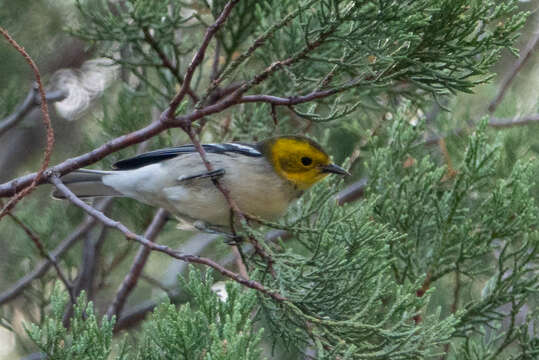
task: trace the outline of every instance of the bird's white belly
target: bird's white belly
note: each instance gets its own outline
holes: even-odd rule
[[[206,169],[201,162],[198,154],[189,154],[174,159],[132,170],[123,171],[103,177],[103,182],[125,195],[154,206],[162,207],[179,217],[190,221],[201,220],[210,225],[230,226],[230,207],[224,196],[208,177],[182,181],[183,178],[205,173]],[[275,173],[266,160],[249,158],[240,156],[231,161],[224,162],[222,157],[208,154],[208,158],[215,169],[224,169],[225,173],[219,180],[230,193],[232,199],[245,214],[268,220],[276,219],[285,213],[290,202],[296,199],[300,193],[289,183]]]
[[[179,185],[170,187],[163,189],[164,197],[170,205],[169,207],[172,212],[181,217],[186,217],[197,220],[201,220],[209,224],[215,225],[226,226],[230,225],[230,216],[231,212],[230,207],[223,194],[208,180],[203,180],[202,184],[187,186]],[[268,220],[273,220],[283,215],[286,211],[291,199],[277,192],[280,189],[270,188],[255,191],[252,187],[243,187],[240,189],[236,186],[231,184],[227,181],[223,181],[223,184],[230,193],[232,199],[237,205],[243,213]]]

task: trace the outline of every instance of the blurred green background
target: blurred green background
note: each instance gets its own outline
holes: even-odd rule
[[[28,52],[39,66],[46,87],[51,90],[66,85],[71,90],[68,98],[51,106],[51,116],[57,139],[51,163],[57,163],[84,152],[92,146],[112,137],[127,126],[135,129],[158,116],[159,112],[151,109],[148,99],[124,97],[119,84],[122,74],[118,68],[98,66],[106,62],[91,44],[84,43],[65,32],[64,28],[78,25],[79,18],[72,0],[0,0],[0,23]],[[497,74],[489,84],[478,86],[473,94],[460,94],[454,98],[440,99],[447,112],[434,102],[419,117],[425,117],[432,136],[447,134],[457,129],[465,129],[485,115],[506,119],[539,114],[539,53],[534,50],[511,84],[503,100],[492,114],[486,110],[500,88],[501,82],[518,60],[510,52],[505,53],[493,70]],[[44,128],[37,107],[16,127],[0,137],[0,183],[38,168],[44,146]],[[29,291],[7,306],[0,307],[0,318],[11,318],[11,325],[0,326],[0,359],[12,359],[32,351],[32,347],[24,336],[23,321],[39,321],[47,304],[42,302],[39,294],[50,292],[52,272],[35,282]],[[17,214],[24,218],[33,218],[32,226],[51,249],[72,230],[65,218],[74,222],[83,218],[82,212],[61,202],[49,201],[49,187],[43,186],[17,206]],[[359,124],[339,123],[329,129],[321,126],[313,130],[314,136],[325,137],[338,164],[353,153],[357,156],[356,177],[348,182],[359,181],[363,162],[369,153],[368,140],[385,121],[385,114],[372,112]],[[101,292],[94,300],[97,308],[104,310],[128,267],[137,247],[115,232],[97,228],[86,236],[92,240],[107,235],[103,247],[102,270],[95,274]],[[39,255],[21,229],[4,219],[0,225],[0,291],[5,290],[40,261]],[[22,102],[32,85],[33,73],[19,54],[4,41],[0,41],[0,118],[7,116]],[[489,136],[502,140],[506,166],[498,170],[505,175],[516,159],[532,159],[536,165],[539,152],[539,121],[525,126],[489,130]],[[161,285],[170,286],[175,282],[175,274],[186,267],[153,255],[145,269],[146,281],[140,281],[126,307],[143,304],[151,299],[161,298],[166,292],[152,281],[159,278]],[[185,253],[200,252],[222,259],[230,255],[230,248],[220,242],[211,243],[212,238],[202,235],[193,241],[192,233],[165,231],[159,241],[174,248],[183,243]],[[151,220],[151,209],[129,200],[118,200],[107,212],[112,218],[120,217],[128,210],[138,215],[123,221],[134,231],[141,233]],[[523,50],[539,30],[539,0],[520,2],[521,8],[532,12],[515,46]],[[148,146],[153,148],[187,141],[185,137],[177,128],[152,141]],[[447,138],[446,145],[451,161],[458,162],[462,154],[463,141],[458,135]],[[63,260],[74,277],[84,245],[79,241]],[[135,149],[126,149],[99,163],[96,167],[107,167],[114,159],[133,154]],[[130,117],[116,130],[114,119],[117,113],[131,113]],[[54,234],[48,231],[51,221],[57,225]],[[443,157],[444,151],[432,150],[434,156]],[[171,231],[176,224],[169,221],[166,228]],[[15,332],[7,330],[12,325]],[[211,134],[204,140],[211,141]],[[535,195],[539,194],[536,184]]]

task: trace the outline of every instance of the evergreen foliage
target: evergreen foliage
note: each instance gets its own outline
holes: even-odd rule
[[[280,292],[288,301],[280,303],[241,289],[238,284],[227,284],[227,299],[222,302],[210,288],[214,278],[191,271],[188,282],[180,277],[180,287],[192,297],[194,305],[184,304],[179,309],[168,303],[160,305],[143,331],[137,357],[144,359],[180,358],[235,359],[242,353],[248,359],[261,359],[259,344],[262,335],[253,329],[253,317],[266,323],[274,341],[279,341],[291,350],[316,349],[317,359],[387,359],[409,359],[432,358],[442,355],[445,344],[452,344],[456,355],[471,359],[493,359],[500,354],[531,359],[537,351],[533,330],[538,310],[530,308],[525,320],[517,316],[524,306],[532,306],[537,299],[538,285],[536,276],[539,253],[539,237],[535,228],[537,208],[529,195],[530,165],[516,164],[509,180],[492,181],[492,170],[500,159],[498,146],[487,144],[484,122],[470,138],[463,162],[452,176],[448,176],[446,167],[437,165],[427,155],[410,160],[422,144],[418,139],[421,129],[406,122],[407,111],[400,109],[389,134],[391,140],[386,147],[377,148],[369,164],[370,183],[366,200],[349,206],[335,206],[333,196],[338,184],[328,184],[301,201],[283,224],[272,224],[293,231],[297,244],[291,248],[282,243],[268,244],[265,249],[273,256],[276,276],[270,276],[264,261],[249,262],[256,267],[255,278]],[[67,343],[61,320],[62,312],[52,312],[60,317],[44,324],[44,330],[30,329],[32,339],[46,338],[48,342],[38,344],[56,355],[58,343]],[[457,274],[460,287],[472,287],[459,311],[448,311],[450,301],[433,306],[433,299],[444,294],[448,274]],[[91,310],[85,323],[91,328],[98,329]],[[101,332],[112,336],[110,323],[103,321]],[[74,324],[81,323],[81,306],[76,309]],[[260,239],[264,229],[249,230]],[[521,348],[507,353],[506,348],[516,344]],[[85,326],[72,326],[74,334]]]
[[[88,302],[84,292],[78,297],[69,329],[65,328],[63,322],[63,310],[69,298],[59,285],[55,286],[51,299],[51,314],[42,326],[31,324],[27,330],[28,334],[44,354],[51,360],[64,359],[146,359],[183,359],[254,360],[262,359],[259,345],[263,330],[253,330],[251,316],[255,310],[256,296],[252,291],[242,291],[238,284],[226,283],[226,300],[221,299],[211,288],[214,283],[214,279],[209,272],[204,275],[192,267],[188,279],[178,278],[182,287],[192,299],[191,304],[187,303],[178,308],[166,302],[158,306],[142,330],[140,343],[135,346],[128,346],[126,341],[115,349],[112,343],[114,318],[110,320],[104,317],[100,323],[95,316],[93,302]]]
[[[74,314],[70,321],[70,327],[68,331],[63,325],[63,313],[68,300],[67,295],[58,284],[54,289],[51,298],[51,314],[40,327],[32,323],[27,329],[28,335],[48,358],[56,360],[65,359],[83,359],[88,360],[92,359],[101,360],[108,359],[111,352],[112,335],[114,320],[109,320],[105,318],[100,322],[95,315],[92,302],[88,302],[84,293],[80,295],[74,308]],[[118,359],[123,358],[119,355]]]
[[[411,1],[351,1],[345,0],[299,1],[240,1],[219,37],[226,54],[224,70],[212,75],[210,69],[197,73],[194,89],[208,87],[203,100],[207,99],[218,84],[248,79],[248,89],[259,84],[260,92],[283,96],[305,94],[320,89],[353,90],[331,101],[326,111],[316,111],[316,104],[300,107],[299,112],[318,121],[336,120],[358,110],[385,104],[377,97],[382,94],[412,98],[420,102],[427,94],[440,95],[458,91],[469,92],[475,86],[491,78],[490,70],[504,48],[510,47],[526,18],[518,9],[516,0],[502,1],[429,0]],[[187,66],[182,57],[196,49],[205,26],[220,13],[227,1],[219,0],[211,7],[204,1],[183,2],[148,0],[127,1],[111,4],[106,1],[76,0],[85,25],[71,29],[71,33],[85,40],[98,43],[102,54],[125,68],[148,88],[150,96],[164,107],[175,92],[176,82],[182,83],[181,75]],[[283,61],[282,66],[274,66],[269,73],[274,75],[264,80],[251,77],[278,60]],[[173,59],[169,67],[163,56]],[[395,84],[403,85],[397,92]]]
[[[350,180],[327,179],[303,196],[278,223],[263,223],[241,229],[243,237],[256,239],[272,261],[254,254],[248,241],[241,244],[250,278],[286,298],[281,302],[233,282],[226,282],[226,299],[219,298],[211,288],[220,275],[191,268],[180,275],[177,286],[137,331],[128,328],[128,337],[115,338],[115,318],[101,318],[135,248],[114,230],[104,236],[94,287],[99,296],[80,294],[67,329],[65,311],[69,299],[59,284],[50,290],[56,275],[52,271],[34,286],[26,305],[40,313],[26,329],[34,347],[51,359],[310,359],[535,359],[539,354],[538,292],[539,250],[537,187],[538,163],[528,134],[493,135],[485,119],[477,123],[468,113],[457,120],[423,119],[429,106],[440,103],[455,111],[451,95],[471,92],[492,78],[493,67],[504,49],[510,50],[528,14],[518,9],[518,1],[400,0],[240,0],[210,43],[203,63],[195,70],[190,93],[175,112],[180,116],[219,102],[241,86],[246,96],[267,95],[293,101],[325,90],[331,95],[292,105],[247,101],[201,119],[192,125],[203,142],[236,141],[252,142],[277,134],[308,134],[325,146],[337,162],[345,162],[354,174]],[[122,69],[118,85],[107,90],[102,111],[84,122],[84,138],[76,152],[90,151],[104,142],[143,127],[166,108],[184,81],[185,73],[204,36],[229,1],[196,0],[77,0],[78,23],[71,23],[67,30]],[[49,251],[81,221],[81,213],[56,202],[52,207],[48,195],[18,207],[16,214],[36,232]],[[26,273],[40,261],[25,233],[7,220],[0,225],[20,246],[10,254],[21,261],[21,266],[0,265],[9,282]],[[141,234],[151,220],[149,207],[123,199],[112,204],[107,214]],[[449,149],[429,150],[427,136],[449,124],[454,131],[465,120],[474,133],[445,138]],[[340,189],[366,176],[368,183],[362,200],[342,205],[334,201]],[[172,129],[148,139],[147,148],[172,146],[189,141],[183,132]],[[77,246],[58,261],[72,282],[84,250]],[[156,242],[181,249],[188,234],[167,225]],[[110,155],[98,165],[102,168],[139,150],[131,147]],[[144,271],[162,276],[166,268],[163,255],[157,260],[151,259]],[[208,257],[222,262],[231,247],[219,243],[210,248]],[[21,98],[1,98],[0,113],[8,115]],[[289,237],[265,242],[268,230],[285,230]],[[137,299],[157,298],[147,285]],[[3,307],[1,314],[7,324],[15,317]],[[35,208],[49,206],[37,219]]]
[[[421,286],[420,278],[403,286],[397,283],[391,273],[392,257],[389,244],[403,240],[403,236],[372,220],[373,208],[372,199],[349,207],[338,207],[326,195],[319,199],[316,195],[309,202],[300,205],[303,216],[316,210],[316,215],[301,217],[305,219],[291,229],[297,229],[296,239],[301,245],[297,250],[281,250],[274,253],[276,275],[274,279],[267,275],[263,278],[268,285],[278,289],[289,301],[282,305],[267,301],[263,302],[264,313],[276,337],[283,340],[287,346],[301,348],[311,345],[317,349],[317,358],[324,359],[346,358],[351,359],[373,358],[414,359],[439,354],[438,346],[451,337],[456,321],[452,316],[440,321],[439,311],[429,315],[418,325],[413,318],[429,301],[429,296],[420,298],[415,295],[415,290]],[[259,264],[259,272],[264,271],[264,264]]]
[[[187,281],[180,277],[180,285],[192,298],[191,304],[185,304],[177,308],[173,304],[163,303],[155,310],[151,319],[146,325],[142,334],[143,340],[138,348],[137,359],[182,359],[255,360],[262,359],[259,345],[263,330],[253,330],[252,314],[255,310],[256,296],[252,291],[242,291],[238,284],[226,283],[226,299],[221,299],[211,288],[215,281],[209,272],[203,275],[192,267]]]

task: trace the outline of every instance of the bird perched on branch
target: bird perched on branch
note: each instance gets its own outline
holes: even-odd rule
[[[114,163],[112,171],[105,171],[81,169],[63,176],[62,180],[77,196],[84,198],[106,196],[122,196],[129,197],[150,205],[164,208],[177,217],[192,223],[202,221],[206,226],[225,227],[230,226],[230,207],[222,192],[213,184],[217,179],[229,192],[231,197],[243,213],[267,220],[273,220],[283,215],[290,203],[300,197],[304,191],[331,173],[343,175],[348,175],[347,171],[331,162],[330,158],[320,145],[306,137],[298,136],[281,136],[267,139],[253,145],[238,143],[210,144],[202,145],[214,170],[208,171],[194,145],[188,145],[152,151]],[[64,198],[63,194],[57,190],[52,195],[57,198]]]

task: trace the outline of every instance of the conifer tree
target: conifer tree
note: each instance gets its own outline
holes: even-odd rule
[[[77,149],[53,156],[56,166],[31,185],[36,175],[26,175],[0,185],[0,196],[7,197],[24,188],[51,181],[58,186],[58,175],[98,163],[101,168],[140,151],[190,142],[257,141],[276,134],[305,134],[316,139],[353,174],[349,179],[326,179],[302,197],[277,223],[248,219],[230,209],[244,224],[237,231],[238,244],[225,244],[222,239],[202,238],[177,228],[166,212],[125,199],[99,200],[91,204],[53,202],[44,190],[3,208],[0,232],[13,235],[12,257],[26,258],[24,264],[0,266],[13,285],[0,287],[0,320],[17,333],[20,346],[46,359],[535,359],[539,353],[537,310],[539,247],[537,224],[537,141],[526,131],[496,129],[507,124],[499,116],[514,116],[509,106],[493,114],[465,114],[458,107],[469,94],[494,78],[495,66],[505,50],[518,55],[513,46],[529,15],[516,0],[417,0],[411,1],[291,0],[124,0],[76,0],[76,17],[65,31],[84,42],[119,76],[81,122],[83,136]],[[0,115],[17,112],[11,89],[5,89]],[[24,331],[15,330],[16,312],[27,310]],[[535,114],[521,121],[532,129]],[[196,265],[173,267],[178,260]],[[69,248],[83,237],[83,245]]]

